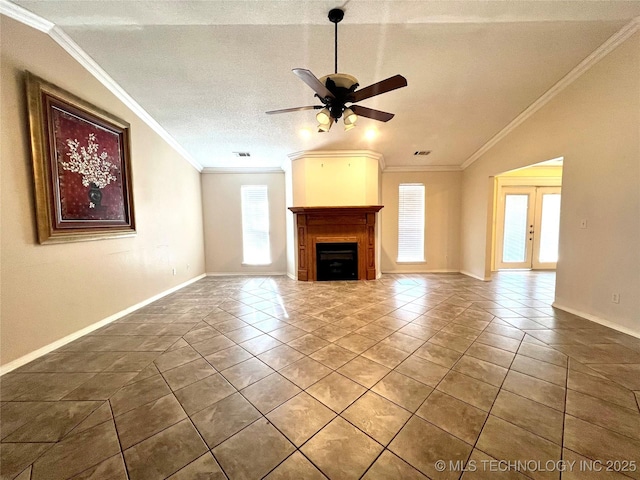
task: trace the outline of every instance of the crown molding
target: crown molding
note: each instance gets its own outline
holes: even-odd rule
[[[285,172],[283,168],[279,167],[204,167],[201,173],[206,174],[254,174],[273,173],[277,173],[281,174]]]
[[[309,150],[307,151],[301,151],[292,153],[288,155],[289,159],[293,162],[302,158],[316,158],[325,159],[351,157],[361,157],[373,159],[377,161],[381,170],[384,170],[386,166],[383,155],[377,152],[369,150]]]
[[[56,26],[51,22],[7,0],[0,0],[0,14],[4,15],[42,32],[48,33]]]
[[[539,110],[611,52],[629,38],[640,29],[640,17],[636,17],[613,35],[599,47],[588,56],[514,119],[505,127],[481,147],[460,166],[463,170],[467,168],[526,120],[532,116]]]
[[[202,171],[203,167],[153,118],[111,77],[70,37],[61,29],[52,23],[25,9],[6,0],[0,0],[0,13],[33,28],[46,33],[73,58],[123,103],[127,107],[154,131],[198,171]]]
[[[449,166],[445,165],[432,165],[412,166],[408,166],[389,166],[384,169],[382,173],[390,173],[413,172],[451,172],[462,171],[462,167],[457,165],[453,165]]]

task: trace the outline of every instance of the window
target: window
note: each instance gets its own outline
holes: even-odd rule
[[[250,265],[266,265],[271,263],[270,252],[268,190],[266,185],[242,185],[241,190],[242,228],[243,236],[243,263]]]
[[[398,262],[424,262],[425,201],[425,188],[423,184],[399,184],[399,207],[398,230]]]

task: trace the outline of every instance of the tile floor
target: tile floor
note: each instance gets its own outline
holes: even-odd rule
[[[554,273],[509,272],[487,284],[461,275],[387,275],[375,282],[298,283],[283,277],[247,278],[206,278],[0,378],[1,479],[260,479],[395,479],[561,478],[554,462],[565,460],[563,479],[640,478],[640,340],[552,308]],[[438,471],[437,459],[446,461],[444,471]]]

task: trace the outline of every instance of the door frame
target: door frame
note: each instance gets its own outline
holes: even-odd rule
[[[504,228],[500,225],[500,219],[499,205],[501,194],[500,194],[502,187],[512,186],[535,187],[562,187],[562,177],[517,177],[503,176],[500,174],[493,177],[494,184],[493,201],[493,217],[491,251],[491,272],[498,271],[499,256],[498,255],[498,243],[500,240],[498,229]],[[530,267],[525,268],[530,270]]]

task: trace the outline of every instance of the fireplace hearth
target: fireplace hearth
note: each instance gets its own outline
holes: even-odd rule
[[[297,279],[303,281],[342,280],[374,280],[376,276],[375,253],[376,249],[375,232],[376,214],[383,207],[379,205],[367,206],[309,207],[288,207],[296,216],[297,270]],[[327,245],[333,245],[333,251],[320,254]],[[347,254],[346,250],[354,250]],[[352,265],[356,272],[351,270]]]

